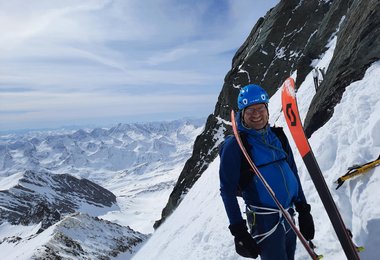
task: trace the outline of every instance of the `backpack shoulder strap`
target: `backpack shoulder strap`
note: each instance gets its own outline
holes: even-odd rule
[[[289,156],[289,145],[288,140],[286,136],[282,127],[278,127],[272,126],[271,129],[279,139],[281,143],[283,149]]]
[[[238,188],[238,196],[241,196],[240,192],[246,188],[246,187],[250,182],[254,174],[248,162],[244,156],[242,152],[241,154],[241,161],[240,176]],[[240,133],[240,135],[242,142],[250,157],[252,158],[251,153],[252,146],[248,143],[247,136],[245,133]]]

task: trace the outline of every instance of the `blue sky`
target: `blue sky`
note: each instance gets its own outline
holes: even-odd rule
[[[233,55],[244,41],[260,16],[264,16],[267,11],[279,2],[274,0],[196,0],[192,1],[176,0],[148,0],[144,1],[120,0],[89,0],[85,1],[69,0],[52,1],[48,0],[30,1],[26,0],[0,1],[0,130],[12,130],[30,128],[51,128],[69,125],[95,125],[100,126],[126,122],[157,121],[191,117],[205,117],[212,113],[226,74],[230,69]]]

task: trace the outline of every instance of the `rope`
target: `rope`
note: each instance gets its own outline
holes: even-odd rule
[[[247,205],[247,210],[251,213],[259,215],[279,214],[279,221],[268,231],[264,233],[253,236],[254,239],[258,239],[257,243],[259,244],[260,243],[275,232],[278,226],[278,225],[282,224],[283,228],[286,233],[290,230],[286,230],[285,225],[283,220],[283,216],[282,212],[278,209],[269,208],[250,205]],[[256,210],[262,210],[260,211],[254,211]],[[286,209],[287,210],[290,208]]]

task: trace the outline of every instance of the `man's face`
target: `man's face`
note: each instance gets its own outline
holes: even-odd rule
[[[269,115],[266,107],[264,103],[260,103],[262,104],[255,104],[248,107],[244,109],[243,119],[246,127],[257,130],[264,128],[267,124],[269,119]]]

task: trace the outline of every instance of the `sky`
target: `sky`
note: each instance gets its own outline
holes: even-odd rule
[[[10,1],[0,0],[0,130],[51,128],[73,125],[88,125],[101,126],[115,123],[169,120],[187,117],[205,117],[212,113],[226,74],[230,69],[233,55],[246,39],[259,17],[264,16],[268,10],[277,4],[279,0],[196,0],[192,1],[162,0],[135,1],[129,0],[89,0],[85,1],[67,0],[56,1],[44,0],[34,1],[20,0]]]

